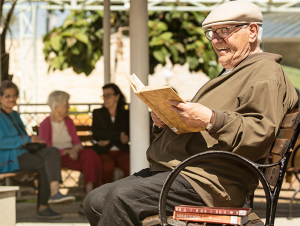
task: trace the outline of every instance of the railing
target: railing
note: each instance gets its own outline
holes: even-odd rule
[[[32,127],[40,124],[45,118],[49,116],[51,111],[49,106],[46,104],[18,104],[17,107],[16,111],[18,111],[27,130],[29,134],[33,134]],[[92,121],[92,113],[94,109],[102,107],[103,103],[77,103],[73,104],[70,104],[70,110],[69,115],[73,120],[76,125],[91,125]]]

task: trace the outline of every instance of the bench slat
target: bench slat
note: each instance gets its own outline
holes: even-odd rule
[[[278,180],[279,176],[280,169],[277,167],[270,167],[266,169],[265,174],[266,179],[270,185],[274,187],[276,184]]]
[[[19,172],[15,172],[1,173],[0,175],[0,179],[8,178],[17,176],[27,174],[34,174],[38,172],[34,171],[21,171]]]
[[[91,131],[91,126],[87,125],[76,125],[76,130],[79,131]]]
[[[290,142],[288,139],[276,139],[272,148],[271,153],[283,157],[288,149]]]
[[[296,129],[296,128],[298,125],[300,121],[300,112],[295,113],[287,114],[284,118],[282,122],[280,127],[282,128],[280,129]]]
[[[154,216],[150,216],[144,219],[142,223],[142,226],[150,226],[157,225],[161,223],[159,216],[160,215],[152,215]]]
[[[87,135],[85,136],[79,136],[79,137],[82,142],[89,141],[93,139],[92,135]]]

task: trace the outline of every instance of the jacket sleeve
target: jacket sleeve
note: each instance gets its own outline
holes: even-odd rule
[[[47,125],[47,120],[49,120],[49,118],[47,118],[40,124],[39,129],[39,137],[43,140],[44,140],[47,145],[47,147],[48,147],[52,146],[51,133],[50,135],[51,131],[51,125]]]
[[[73,124],[73,120],[71,118],[67,117],[65,120],[68,131],[72,139],[72,141],[73,145],[80,144],[81,144],[81,142],[77,134],[77,132],[74,122]]]
[[[18,136],[20,135],[14,136],[8,136],[8,134],[6,134],[4,125],[1,125],[3,122],[1,118],[0,120],[0,150],[15,149],[19,148],[20,147],[26,143],[30,143],[31,142],[31,138],[27,136]],[[16,130],[16,129],[12,127],[11,129]]]
[[[48,116],[40,125],[39,128],[39,137],[43,140],[44,140],[47,145],[47,147],[51,147],[52,145],[52,131],[50,119]],[[60,154],[62,157],[63,153],[63,149],[57,149],[60,151]]]
[[[234,111],[216,112],[216,117],[213,126],[209,131],[209,134],[213,137],[218,140],[220,150],[226,150],[234,152],[251,160],[254,161],[265,158],[271,147],[273,142],[277,135],[279,128],[279,126],[287,110],[296,103],[296,99],[292,89],[291,91],[291,95],[287,95],[285,88],[278,82],[274,80],[265,80],[263,81],[258,81],[238,97],[240,104]],[[259,147],[262,151],[252,151]]]

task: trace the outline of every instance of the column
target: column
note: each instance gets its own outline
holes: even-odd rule
[[[147,1],[143,0],[130,0],[130,68],[131,74],[135,73],[145,85],[148,85],[149,63],[148,29],[148,20]],[[146,159],[146,151],[149,146],[150,140],[149,112],[147,106],[139,99],[135,95],[131,89],[130,118],[130,140],[131,144],[130,149],[130,170],[131,174],[149,166],[149,165]]]
[[[103,47],[104,65],[104,84],[110,83],[110,28],[111,30],[110,21],[110,0],[104,0],[104,11],[103,26],[104,30],[103,39]]]

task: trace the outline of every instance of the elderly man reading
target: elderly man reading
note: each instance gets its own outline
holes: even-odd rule
[[[169,171],[187,158],[195,154],[211,150],[222,150],[236,153],[253,161],[260,163],[264,161],[278,132],[279,126],[285,114],[291,111],[296,103],[298,98],[294,88],[279,64],[282,56],[274,54],[261,52],[259,45],[261,41],[263,16],[259,8],[255,4],[244,1],[230,1],[219,6],[212,11],[203,23],[203,28],[207,30],[205,34],[213,46],[218,56],[219,61],[224,68],[218,77],[205,84],[196,94],[191,103],[185,104],[170,100],[173,109],[183,121],[192,127],[205,127],[206,131],[176,135],[152,112],[152,117],[155,124],[154,129],[157,137],[147,150],[147,159],[152,167],[140,171],[125,179],[102,186],[91,192],[86,199],[84,205],[84,211],[91,225],[95,226],[140,225],[142,220],[148,216],[158,214],[158,203],[160,191]],[[258,184],[258,179],[235,161],[217,158],[201,161],[183,170],[173,183],[168,195],[167,208],[167,214],[171,215],[175,205],[195,205],[243,207],[247,196],[253,193]]]

